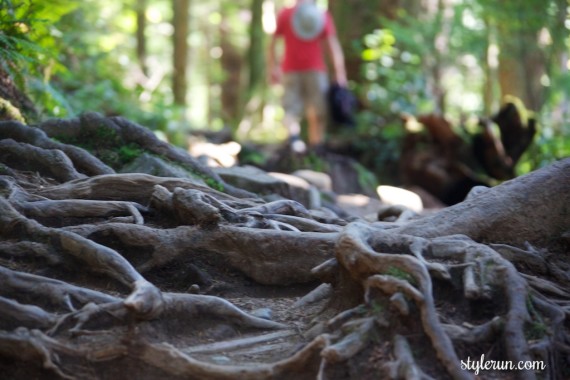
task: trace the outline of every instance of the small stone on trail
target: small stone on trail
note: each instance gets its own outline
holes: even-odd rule
[[[214,362],[218,364],[228,364],[232,361],[231,360],[229,357],[221,355],[215,355],[217,356],[212,356],[211,359]]]
[[[269,308],[260,308],[251,312],[250,314],[256,317],[268,320],[272,320],[272,310]]]

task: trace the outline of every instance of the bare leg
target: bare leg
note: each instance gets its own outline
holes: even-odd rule
[[[309,145],[314,148],[324,143],[326,131],[327,117],[327,107],[326,96],[328,89],[328,78],[325,72],[307,72],[304,78],[306,101],[306,115],[308,123],[308,137]]]
[[[307,109],[308,132],[308,136],[309,146],[313,147],[317,146],[323,143],[324,139],[325,131],[325,125],[323,121],[319,116],[315,107],[310,105]]]

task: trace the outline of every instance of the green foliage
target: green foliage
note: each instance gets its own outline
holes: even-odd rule
[[[526,324],[524,332],[527,340],[539,340],[549,333],[549,330],[542,317],[536,309],[533,304],[531,296],[527,296],[526,303],[527,309],[532,320]]]
[[[22,123],[25,123],[25,120],[18,109],[13,106],[10,102],[4,99],[0,98],[0,120],[8,119],[11,120],[16,120]]]
[[[11,175],[11,169],[10,169],[5,165],[0,163],[0,175]],[[1,194],[4,196],[8,196],[8,194]]]
[[[61,33],[54,25],[62,16],[74,10],[79,2],[62,0],[46,1],[22,1],[0,0],[0,68],[11,76],[19,88],[31,96],[40,108],[44,104],[57,103],[64,98],[48,84],[52,74],[66,70],[58,61],[60,50],[57,36]]]
[[[373,300],[371,304],[372,313],[377,316],[381,316],[382,315],[386,312],[386,308],[384,304],[376,300]]]
[[[268,158],[262,151],[248,147],[246,144],[240,151],[238,157],[239,162],[243,165],[252,165],[262,167],[266,164]]]
[[[264,9],[259,1],[214,1],[192,2],[189,42],[191,46],[191,70],[189,88],[189,108],[173,107],[170,86],[172,0],[157,0],[147,3],[147,29],[148,77],[142,74],[136,53],[135,1],[118,2],[107,0],[0,0],[0,68],[14,78],[20,88],[30,95],[43,117],[69,117],[90,110],[109,115],[120,115],[165,134],[170,142],[180,146],[185,144],[185,131],[195,124],[212,128],[224,126],[234,127],[238,121],[225,108],[224,86],[232,76],[242,77],[243,90],[251,79],[252,90],[259,99],[259,114],[264,104],[277,102],[278,93],[263,92],[263,59],[260,55],[267,40],[262,33],[259,11]],[[378,173],[381,180],[392,177],[398,162],[403,131],[400,115],[440,111],[434,101],[434,70],[443,70],[440,84],[447,93],[445,114],[457,123],[463,115],[476,115],[498,109],[497,103],[485,110],[483,102],[484,69],[490,44],[497,44],[502,54],[512,54],[525,47],[520,37],[545,34],[551,38],[540,47],[547,60],[545,78],[545,106],[537,112],[542,127],[535,143],[521,161],[518,172],[524,173],[570,154],[570,132],[567,112],[562,107],[569,98],[570,78],[567,70],[559,61],[561,53],[570,51],[570,39],[565,21],[567,2],[560,0],[531,0],[523,2],[499,2],[492,0],[460,0],[452,3],[453,10],[451,18],[440,9],[411,17],[402,6],[394,19],[385,19],[379,14],[366,14],[367,19],[378,17],[378,30],[364,36],[355,36],[362,60],[361,75],[351,85],[364,104],[364,110],[358,116],[358,127],[341,137],[354,142],[354,149],[364,153],[361,163]],[[438,50],[437,40],[445,29],[447,37],[444,52]],[[317,160],[309,156],[307,164],[319,169],[327,169]],[[256,13],[255,24],[247,19],[252,8]],[[361,12],[354,12],[355,17],[346,19],[358,24]],[[131,157],[136,153],[125,149],[123,158]],[[243,93],[236,102],[242,102],[251,94]],[[275,129],[266,128],[265,132],[276,137]],[[252,157],[251,161],[261,162],[264,157]],[[349,13],[351,6],[342,6]],[[561,115],[553,121],[552,114]]]
[[[375,189],[379,185],[376,176],[369,170],[359,163],[356,162],[352,165],[358,176],[358,183],[362,189]]]
[[[548,326],[543,322],[531,321],[525,328],[525,338],[530,341],[539,340],[545,337],[548,333]]]
[[[361,57],[363,61],[361,69],[362,79],[355,89],[360,99],[365,99],[364,110],[357,115],[357,138],[351,137],[356,150],[363,153],[361,162],[377,174],[381,182],[393,182],[396,176],[392,171],[397,165],[404,131],[400,117],[401,114],[418,114],[431,111],[434,103],[427,91],[428,80],[423,68],[424,62],[422,58],[428,53],[426,49],[429,44],[426,40],[430,34],[425,29],[427,25],[423,23],[411,29],[403,22],[394,22],[382,19],[383,28],[363,37],[361,47]]]
[[[551,1],[533,0],[522,3],[498,2],[491,0],[463,0],[453,4],[451,13],[446,14],[441,10],[412,17],[402,8],[395,19],[380,18],[381,28],[362,38],[360,44],[362,63],[362,78],[356,82],[356,89],[366,108],[358,116],[359,151],[375,153],[362,161],[379,173],[397,162],[403,131],[400,115],[442,112],[455,126],[463,123],[466,117],[491,116],[500,106],[498,78],[486,72],[490,47],[496,47],[501,55],[518,59],[518,54],[528,48],[522,44],[541,38],[536,48],[544,55],[546,72],[543,78],[545,95],[544,107],[536,111],[540,122],[539,133],[534,143],[520,161],[517,172],[523,174],[546,165],[557,159],[570,156],[570,128],[568,106],[570,95],[570,76],[557,59],[570,51],[570,40],[568,36],[567,5],[564,1]],[[488,79],[492,98],[483,100],[484,84]],[[435,103],[436,94],[446,92],[442,109]],[[443,45],[437,44],[441,37],[447,42]]]
[[[225,189],[224,184],[212,178],[204,176],[202,176],[206,184],[211,188],[218,191],[223,192],[224,192]]]
[[[422,56],[424,48],[422,41],[415,42],[414,37],[410,30],[402,27],[397,24],[391,24],[392,29],[386,28],[377,30],[373,33],[364,37],[364,44],[362,52],[362,58],[364,62],[362,69],[362,75],[365,81],[357,90],[363,98],[367,100],[368,111],[378,115],[387,116],[402,113],[416,114],[428,110],[430,106],[430,100],[425,91],[426,87],[426,78],[421,70]]]
[[[120,146],[118,150],[119,159],[122,164],[126,164],[134,160],[144,153],[144,151],[138,144],[132,143],[128,143],[130,144]]]
[[[320,172],[327,172],[329,168],[328,162],[321,157],[313,151],[309,151],[308,154],[302,157],[302,161],[300,164],[300,168],[310,168],[313,170]]]
[[[414,276],[402,269],[394,266],[390,266],[386,271],[386,274],[397,278],[405,281],[413,285],[417,285],[417,281]]]
[[[34,57],[42,53],[44,51],[39,46],[18,35],[7,35],[3,33],[0,36],[0,57],[3,62],[3,68],[13,73],[12,66],[15,64],[25,65],[29,64],[38,63],[38,60]]]
[[[387,120],[370,112],[364,112],[359,115],[360,124],[358,134],[353,140],[352,144],[357,151],[362,152],[359,161],[366,167],[376,174],[377,179],[382,183],[392,183],[396,180],[398,163],[400,156],[402,142],[405,131],[400,120]]]

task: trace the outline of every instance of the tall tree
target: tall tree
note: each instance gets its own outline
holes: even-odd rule
[[[243,87],[241,77],[242,68],[244,64],[243,51],[236,43],[234,37],[236,32],[232,20],[235,15],[239,13],[239,9],[233,3],[221,7],[222,15],[219,31],[219,36],[220,46],[223,53],[220,58],[220,61],[224,76],[221,85],[221,98],[222,114],[227,123],[232,124],[240,117]]]
[[[445,114],[445,101],[446,91],[443,85],[443,77],[446,66],[446,58],[449,54],[449,46],[452,24],[451,20],[454,15],[453,7],[450,0],[438,0],[435,8],[436,12],[435,17],[438,28],[438,32],[435,37],[434,42],[434,55],[431,62],[432,82],[432,93],[436,107],[436,110],[442,114]]]
[[[142,71],[146,76],[148,72],[146,63],[147,51],[145,31],[146,29],[146,16],[147,0],[137,0],[136,5],[136,19],[137,23],[136,27],[137,53],[137,57]]]
[[[497,36],[500,49],[498,74],[500,87],[502,96],[511,95],[520,98],[527,107],[533,110],[540,110],[545,100],[545,87],[544,79],[553,63],[558,65],[557,57],[552,51],[557,42],[551,37],[559,34],[559,29],[564,27],[560,22],[560,14],[565,14],[566,7],[564,2],[557,0],[544,2],[543,0],[531,0],[520,3],[501,2],[500,5],[494,1],[481,0],[485,12],[490,15],[498,32]]]
[[[249,96],[264,82],[264,50],[263,46],[264,40],[264,34],[262,22],[263,4],[264,0],[251,0],[251,23],[249,29],[249,35],[250,43],[248,53],[249,70],[248,85],[248,90]]]
[[[182,106],[186,105],[187,81],[188,47],[187,39],[189,30],[189,16],[190,0],[173,0],[173,19],[172,23],[174,28],[173,41],[173,82],[172,89],[174,97],[174,104]]]
[[[390,19],[395,19],[401,9],[405,9],[409,13],[414,15],[417,11],[419,2],[408,0],[391,0],[387,1],[377,0],[347,0],[343,1],[329,1],[329,8],[334,18],[340,42],[344,49],[347,74],[350,80],[359,80],[362,62],[360,55],[360,40],[366,35],[381,27],[380,19],[383,17]]]

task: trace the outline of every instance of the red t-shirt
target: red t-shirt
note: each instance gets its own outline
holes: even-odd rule
[[[325,12],[325,25],[322,32],[313,40],[304,40],[297,37],[292,29],[291,22],[292,15],[295,8],[286,8],[280,11],[277,17],[277,25],[275,35],[284,37],[285,45],[285,50],[283,60],[281,65],[283,72],[304,71],[327,71],[324,59],[322,41],[329,36],[337,34],[336,32],[332,18],[329,12]]]

